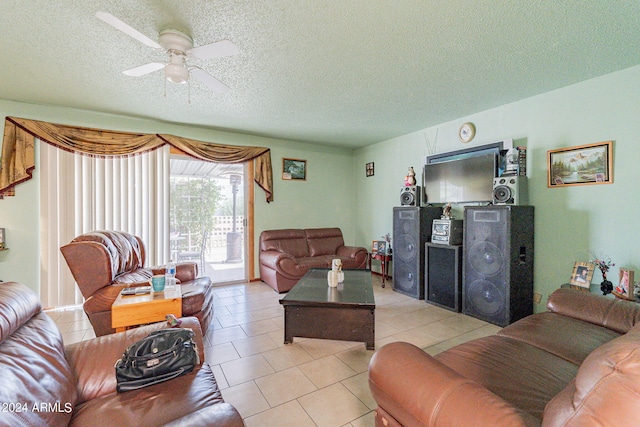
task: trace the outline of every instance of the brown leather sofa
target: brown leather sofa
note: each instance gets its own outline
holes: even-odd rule
[[[241,417],[234,407],[224,402],[211,369],[205,362],[192,372],[168,381],[137,390],[117,394],[114,364],[122,355],[126,347],[148,335],[151,331],[167,327],[166,323],[159,323],[64,346],[60,332],[50,316],[42,311],[40,302],[35,294],[25,286],[14,281],[0,284],[0,425],[7,426],[160,426],[221,426],[238,427],[244,425]],[[191,328],[194,332],[201,362],[204,358],[202,334],[198,320],[192,317],[183,319],[181,326]]]
[[[116,332],[111,326],[111,306],[123,288],[138,285],[147,285],[154,274],[164,274],[165,266],[145,268],[145,246],[140,238],[129,233],[114,231],[96,231],[77,236],[67,245],[61,247],[61,251],[81,292],[85,299],[83,306],[97,337]],[[213,315],[213,294],[210,277],[198,277],[197,265],[194,261],[176,265],[176,277],[182,289],[182,317],[193,316],[199,318],[204,334]]]
[[[310,268],[331,268],[332,259],[341,258],[344,269],[365,269],[369,252],[364,248],[360,247],[345,246],[343,236],[340,228],[318,228],[314,229],[288,229],[263,231],[260,236],[259,254],[260,278],[280,293],[289,291]]]
[[[449,349],[433,357],[411,344],[398,342],[386,345],[373,355],[369,368],[369,386],[378,406],[376,413],[376,426],[502,426],[636,426],[640,423],[640,305],[635,302],[609,298],[572,289],[559,289],[550,296],[546,312],[528,316],[506,327],[495,335],[467,342]]]

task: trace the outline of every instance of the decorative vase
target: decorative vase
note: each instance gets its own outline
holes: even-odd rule
[[[604,296],[605,295],[610,294],[613,290],[613,286],[612,282],[606,279],[606,275],[604,279],[601,283],[600,288]]]

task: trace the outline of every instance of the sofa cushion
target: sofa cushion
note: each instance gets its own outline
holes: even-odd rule
[[[304,231],[299,229],[284,229],[282,230],[271,230],[262,232],[260,240],[260,251],[274,251],[287,253],[297,258],[309,256],[309,252],[306,237]]]
[[[309,249],[309,255],[313,257],[325,255],[335,255],[339,247],[343,246],[344,244],[343,236],[340,228],[319,228],[315,229],[305,229],[304,231],[307,241]]]
[[[215,404],[223,402],[222,396],[218,388],[216,381],[209,365],[203,364],[199,370],[171,380],[171,393],[167,393],[167,383],[158,384],[137,390],[121,393],[112,393],[83,403],[77,406],[70,425],[77,426],[98,425],[102,427],[113,426],[157,426],[182,417]]]
[[[475,381],[513,405],[539,419],[542,418],[545,405],[571,381],[578,371],[578,366],[565,360],[560,359],[552,354],[520,341],[506,337],[494,335],[462,344],[438,354],[435,358],[464,377]]]
[[[581,364],[590,353],[601,345],[621,335],[617,332],[591,323],[554,313],[546,312],[524,318],[500,330],[497,335],[507,336],[527,343],[533,346],[540,348],[577,365]]]
[[[595,349],[583,362],[574,381],[570,382],[565,389],[550,401],[545,411],[545,426],[569,426],[614,425],[637,425],[640,411],[640,325],[637,325],[627,333]],[[625,423],[626,419],[634,424]]]

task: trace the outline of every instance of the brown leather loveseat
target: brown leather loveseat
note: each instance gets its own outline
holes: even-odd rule
[[[42,311],[40,302],[34,292],[17,282],[0,283],[0,426],[161,426],[220,426],[239,427],[244,425],[241,417],[235,408],[223,400],[210,366],[205,363],[199,364],[192,372],[162,383],[132,391],[117,394],[114,364],[122,355],[126,347],[148,335],[151,331],[167,327],[166,323],[158,323],[65,346],[60,332],[51,317]],[[201,361],[204,360],[202,334],[198,320],[192,317],[183,319],[181,326],[193,329]]]
[[[166,267],[145,267],[146,254],[144,245],[140,237],[127,233],[116,231],[95,231],[78,236],[60,249],[85,300],[83,306],[97,337],[115,332],[111,325],[111,306],[123,288],[138,285],[146,285],[154,274],[164,274]],[[197,265],[194,261],[176,264],[176,278],[180,283],[182,291],[182,317],[192,316],[197,317],[205,334],[213,314],[213,294],[210,277],[197,277]]]
[[[546,312],[528,316],[506,327],[495,335],[473,340],[451,348],[433,357],[411,344],[398,342],[386,345],[373,355],[369,368],[369,386],[378,405],[376,412],[376,426],[472,426],[476,427],[549,426],[581,427],[588,426],[640,426],[640,305],[634,302],[610,298],[571,289],[559,289],[550,296]]]
[[[345,246],[343,236],[340,228],[317,228],[313,229],[288,229],[263,231],[260,236],[259,259],[261,280],[268,284],[280,293],[289,291],[310,268],[331,268],[332,259],[341,258],[344,269],[361,269],[366,268],[368,253],[365,248],[359,247]]]

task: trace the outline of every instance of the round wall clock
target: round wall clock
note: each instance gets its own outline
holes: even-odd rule
[[[465,143],[469,142],[474,138],[476,130],[474,124],[470,122],[466,122],[460,126],[459,133],[459,138],[461,142]]]

